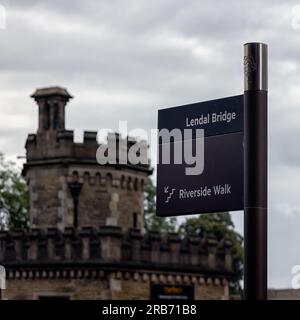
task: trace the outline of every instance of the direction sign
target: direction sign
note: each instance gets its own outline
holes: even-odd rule
[[[157,216],[169,216],[202,213],[243,210],[243,95],[237,96],[159,110],[158,115],[159,142],[158,147],[159,155],[157,169]]]
[[[151,283],[151,300],[194,300],[195,298],[195,290],[193,285],[165,285]]]

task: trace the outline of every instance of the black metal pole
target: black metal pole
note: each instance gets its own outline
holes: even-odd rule
[[[5,269],[1,264],[0,267],[0,300],[4,299],[3,298],[3,291],[1,290],[5,289],[5,285],[6,277]]]
[[[244,292],[246,300],[263,300],[267,299],[267,189],[267,92],[267,45],[262,43],[246,43],[244,46],[244,107]]]

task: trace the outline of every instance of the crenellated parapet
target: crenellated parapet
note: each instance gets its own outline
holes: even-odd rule
[[[54,228],[22,230],[13,232],[0,232],[0,263],[9,268],[16,265],[34,268],[38,265],[45,264],[49,265],[66,266],[72,264],[89,266],[94,264],[99,266],[122,269],[138,268],[148,270],[165,270],[177,272],[184,272],[231,274],[233,269],[231,250],[231,242],[227,239],[218,241],[212,237],[204,238],[193,236],[182,237],[177,234],[172,233],[164,235],[154,232],[144,234],[138,229],[132,229],[124,233],[120,227],[112,226],[102,226],[98,228],[87,227],[79,228],[67,228],[62,231]]]
[[[65,110],[67,103],[72,97],[66,89],[58,87],[36,89],[32,96],[37,103],[39,110],[39,126],[36,134],[29,134],[26,143],[26,162],[23,169],[23,174],[27,181],[30,195],[30,221],[32,227],[48,228],[53,227],[61,230],[67,227],[79,227],[94,225],[120,225],[124,231],[132,227],[143,229],[144,190],[152,170],[147,154],[148,146],[145,141],[136,140],[128,137],[124,138],[119,134],[108,134],[106,143],[98,144],[96,131],[85,131],[83,143],[74,142],[74,131],[65,129]],[[141,154],[146,156],[142,158],[140,162],[134,162]],[[136,153],[137,157],[132,157],[133,149]]]
[[[11,232],[0,231],[0,265],[5,267],[8,284],[4,298],[11,299],[67,298],[74,299],[149,299],[155,284],[163,284],[167,286],[188,286],[194,291],[196,299],[210,298],[225,299],[229,298],[229,285],[235,275],[231,242],[227,239],[218,240],[212,235],[205,237],[190,234],[185,236],[175,233],[145,232],[144,223],[145,189],[148,184],[152,169],[146,156],[140,163],[135,161],[139,155],[147,154],[148,146],[146,142],[122,137],[118,134],[108,134],[106,143],[98,144],[96,131],[84,131],[82,143],[74,142],[74,131],[65,129],[65,108],[72,97],[66,88],[55,87],[37,89],[32,96],[38,106],[38,131],[34,134],[29,134],[26,143],[26,162],[23,169],[23,174],[27,182],[30,197],[30,229],[24,229]],[[136,157],[131,156],[137,145],[140,147]],[[115,146],[114,152],[106,152],[110,146]],[[103,162],[105,158],[116,161]]]
[[[57,228],[61,230],[67,227],[111,225],[121,226],[123,230],[133,227],[143,229],[143,220],[144,204],[143,199],[144,189],[148,182],[148,177],[152,172],[147,154],[148,147],[145,141],[138,141],[128,137],[124,138],[119,134],[108,134],[106,143],[98,144],[96,131],[85,131],[83,135],[83,143],[74,142],[74,131],[65,129],[65,110],[67,103],[72,97],[66,89],[58,87],[37,89],[32,96],[35,100],[39,109],[39,126],[36,134],[29,134],[26,143],[26,161],[24,165],[23,172],[28,184],[30,196],[30,219],[32,227],[47,228]],[[141,155],[147,155],[138,162],[133,162]],[[131,157],[132,150],[136,151],[137,157]]]
[[[150,167],[150,160],[146,159],[147,163],[133,164],[130,163],[130,157],[128,156],[130,149],[134,143],[138,143],[143,146],[146,146],[145,142],[127,138],[122,138],[118,133],[112,133],[108,135],[106,144],[99,144],[97,140],[98,133],[93,131],[84,131],[84,140],[80,143],[74,141],[74,132],[71,130],[63,130],[43,133],[29,134],[25,145],[27,154],[27,162],[24,167],[24,174],[29,166],[36,165],[45,165],[61,163],[67,164],[72,163],[79,163],[87,165],[99,165],[96,158],[97,151],[100,146],[104,146],[105,147],[112,143],[111,139],[115,139],[115,142],[113,142],[116,146],[115,162],[108,163],[108,166],[112,165],[114,167],[123,167],[144,172],[149,174],[153,171]],[[126,147],[119,148],[119,143]],[[121,159],[128,159],[128,161],[122,162]],[[147,154],[147,147],[144,153]]]
[[[65,88],[58,87],[38,88],[31,96],[37,103],[39,110],[39,126],[36,134],[29,134],[25,145],[27,153],[27,161],[24,167],[24,175],[30,166],[63,164],[78,163],[86,165],[97,165],[96,156],[98,148],[102,145],[97,142],[97,131],[85,131],[83,134],[83,143],[74,142],[74,131],[65,129],[65,109],[69,100],[73,98]],[[112,144],[116,146],[115,157],[116,162],[115,165],[129,168],[150,174],[152,172],[150,168],[150,163],[147,157],[139,164],[131,164],[128,155],[129,150],[134,144],[138,143],[141,148],[145,148],[143,154],[147,154],[147,144],[143,141],[137,141],[131,138],[123,138],[118,134],[109,133],[107,139],[107,143],[101,146],[106,146]],[[129,159],[129,161],[124,162],[123,159]]]

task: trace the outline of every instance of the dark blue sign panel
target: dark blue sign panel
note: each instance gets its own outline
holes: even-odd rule
[[[243,131],[243,95],[236,96],[191,104],[158,110],[158,130],[165,129],[172,130],[176,128],[181,130],[190,129],[194,131],[197,129],[204,129],[205,136],[212,136]]]
[[[157,169],[157,216],[169,216],[202,213],[243,210],[243,95],[232,97],[178,107],[159,110],[158,117],[159,141],[159,153]],[[185,135],[187,129],[191,131]],[[197,128],[200,134],[197,133]]]

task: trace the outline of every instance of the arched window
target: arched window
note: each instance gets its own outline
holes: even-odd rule
[[[138,229],[138,217],[136,212],[133,212],[132,217],[132,227],[136,229],[137,227]]]

